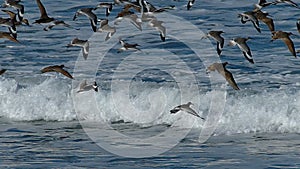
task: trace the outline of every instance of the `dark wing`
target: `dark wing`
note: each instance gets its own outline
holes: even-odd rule
[[[19,4],[19,9],[17,10],[18,12],[18,17],[21,22],[23,20],[24,12],[24,6]]]
[[[252,20],[250,21],[254,24],[253,25],[258,32],[261,33],[261,32],[258,21],[254,20]]]
[[[108,5],[110,6],[107,8],[106,9],[106,16],[107,18],[110,14],[112,10],[112,5]]]
[[[230,72],[226,69],[224,67],[224,73],[226,74],[224,74],[226,81],[234,88],[232,89],[239,90],[240,90],[235,81],[231,72]]]
[[[181,110],[180,106],[178,106],[176,107],[171,110],[170,111],[171,114],[174,114],[180,111]]]
[[[284,38],[283,40],[287,46],[289,50],[295,58],[296,56],[297,58],[296,54],[294,44],[292,40],[288,37],[289,38]]]
[[[4,34],[3,32],[3,37],[4,37],[9,40],[13,42],[20,43],[16,38],[11,36],[10,34],[5,32]]]
[[[74,79],[70,73],[65,70],[61,68],[56,68],[55,71],[60,73],[69,78]]]
[[[247,52],[243,51],[243,54],[246,59],[251,63],[254,64],[254,61],[251,55],[251,51],[250,50]]]
[[[245,41],[244,43],[242,43],[238,44],[241,49],[243,53],[243,54],[248,61],[253,64],[254,62],[252,56],[251,51],[249,47],[246,43]]]
[[[218,55],[220,55],[222,51],[222,49],[224,46],[224,38],[219,35],[219,36],[216,37],[217,43],[217,49]]]
[[[98,31],[97,30],[97,25],[96,27],[97,23],[97,18],[96,21],[94,19],[90,18],[91,26],[94,32]]]
[[[40,0],[36,0],[40,11],[41,16],[40,17],[40,18],[44,18],[45,19],[49,18],[46,11],[45,7],[43,5]]]
[[[273,32],[275,30],[274,25],[273,19],[267,17],[261,20],[268,26],[268,27],[271,32]]]
[[[2,69],[1,71],[0,69],[0,75],[4,74],[6,71],[6,69]]]
[[[42,69],[41,70],[42,73],[50,72],[54,72],[55,70],[54,71],[53,66],[50,66],[46,67]]]
[[[189,0],[188,4],[187,5],[187,10],[190,10],[193,5],[195,1],[196,0]]]

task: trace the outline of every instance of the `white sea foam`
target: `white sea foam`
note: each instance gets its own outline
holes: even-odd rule
[[[168,86],[157,87],[156,83],[141,82],[141,84],[131,88],[129,93],[124,88],[120,88],[112,93],[105,90],[101,90],[97,93],[91,91],[84,93],[75,93],[77,89],[73,89],[68,80],[64,80],[53,78],[49,78],[41,83],[23,86],[13,79],[8,79],[2,78],[0,81],[0,116],[15,121],[33,121],[37,120],[54,121],[70,121],[78,119],[88,121],[101,121],[112,122],[122,120],[148,126],[162,124],[174,124],[176,121],[181,120],[180,128],[190,123],[194,122],[195,117],[182,112],[174,115],[169,113],[170,109],[179,104],[191,101],[195,103],[194,107],[202,116],[206,117],[211,103],[213,92],[207,91],[200,91],[199,98],[197,93],[191,88],[186,91],[189,95],[185,100],[180,100],[181,93],[178,88]],[[215,135],[228,134],[258,132],[294,132],[298,133],[300,129],[300,94],[299,92],[291,92],[276,89],[276,90],[263,91],[259,93],[245,90],[238,93],[231,93],[227,95],[225,111],[220,119]],[[200,128],[205,124],[199,119],[194,126]],[[93,98],[96,102],[97,106],[95,109]],[[76,107],[77,112],[76,114],[74,106]]]
[[[51,120],[64,121],[73,120],[77,117],[74,113],[69,91],[70,85],[61,81],[51,78],[46,80],[39,84],[27,86],[21,86],[16,80],[12,79],[5,79],[0,80],[0,104],[1,108],[0,115],[13,120],[20,121],[45,120]]]

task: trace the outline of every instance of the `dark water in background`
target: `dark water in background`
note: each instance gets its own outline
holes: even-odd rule
[[[124,111],[114,111],[109,93],[111,75],[115,75],[120,84],[132,79],[118,67],[121,59],[127,61],[129,54],[115,54],[119,46],[117,42],[104,59],[97,73],[97,78],[102,90],[95,95],[99,107],[100,113],[84,105],[76,115],[73,103],[74,96],[71,91],[75,88],[69,80],[59,76],[39,74],[39,70],[45,66],[56,64],[64,64],[72,69],[75,65],[80,49],[76,48],[67,49],[65,46],[75,37],[86,39],[93,35],[89,23],[83,15],[73,22],[72,17],[78,8],[94,6],[98,1],[54,1],[44,2],[49,15],[63,20],[79,30],[57,27],[48,32],[43,31],[43,26],[35,25],[28,27],[18,27],[20,45],[6,41],[1,43],[2,58],[0,57],[1,68],[7,68],[8,72],[0,79],[1,153],[0,167],[23,168],[31,167],[38,168],[73,168],[77,167],[100,168],[202,168],[299,168],[299,101],[299,61],[292,56],[281,41],[269,43],[271,37],[266,25],[261,24],[262,34],[257,33],[250,23],[244,25],[240,23],[237,14],[252,9],[252,4],[257,1],[209,1],[197,2],[190,12],[185,10],[185,1],[177,2],[153,1],[153,5],[162,6],[173,4],[178,8],[168,13],[181,17],[194,24],[205,33],[212,29],[224,31],[225,43],[235,36],[253,37],[248,43],[256,63],[252,66],[245,60],[238,48],[225,46],[221,60],[230,62],[228,68],[233,74],[241,89],[239,93],[224,85],[222,86],[228,89],[224,113],[213,136],[206,142],[201,144],[196,141],[204,122],[195,123],[195,129],[173,149],[163,154],[149,158],[137,159],[119,157],[105,151],[97,146],[82,129],[76,119],[114,122],[119,120],[131,123],[117,123],[113,125],[116,130],[137,137],[157,134],[157,131],[166,130],[180,118],[186,117],[184,113],[173,116],[168,115],[168,110],[179,103],[178,96],[178,84],[168,75],[168,70],[181,77],[189,73],[172,66],[177,61],[163,55],[161,60],[153,59],[148,52],[152,47],[169,49],[192,69],[192,72],[200,73],[200,85],[204,89],[199,91],[201,99],[197,103],[197,94],[192,90],[187,92],[191,100],[195,102],[200,114],[207,115],[211,100],[209,96],[214,95],[206,90],[208,77],[201,62],[182,44],[169,37],[165,43],[160,42],[157,33],[125,37],[128,41],[141,44],[141,59],[128,61],[129,73],[138,73],[131,85],[130,101],[137,105],[138,110],[132,110],[120,103],[127,103],[126,93],[121,87],[116,92],[114,100]],[[297,33],[295,23],[299,16],[298,9],[283,5],[266,8],[273,18],[277,29]],[[32,22],[40,16],[35,2],[24,2],[27,18]],[[88,99],[92,93],[75,96],[79,101]],[[192,122],[193,118],[178,124],[183,127]],[[113,19],[120,8],[116,7],[109,19]],[[104,10],[97,10],[98,18],[104,17]],[[296,49],[300,39],[293,35]],[[138,31],[130,25],[126,31]],[[157,112],[162,111],[166,112],[157,119]],[[140,71],[133,65],[140,65],[144,70]],[[140,114],[140,110],[148,110],[146,114]],[[158,71],[155,66],[167,71]],[[99,45],[99,53],[103,49]],[[182,32],[187,31],[183,29],[177,31]],[[142,127],[146,125],[148,130]]]

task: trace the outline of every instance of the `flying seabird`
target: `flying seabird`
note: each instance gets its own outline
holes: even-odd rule
[[[140,49],[136,47],[139,46],[139,45],[135,43],[136,44],[130,44],[125,42],[121,39],[119,39],[119,41],[122,46],[123,47],[119,48],[118,52],[119,52],[127,50],[140,50]]]
[[[79,15],[83,15],[87,16],[90,21],[91,25],[92,28],[95,33],[97,30],[97,16],[91,11],[95,9],[93,8],[81,8],[83,9],[79,9],[75,14],[73,18],[73,20],[77,20],[76,19]]]
[[[171,110],[170,111],[171,114],[174,114],[180,111],[183,111],[193,115],[202,119],[202,120],[206,120],[204,118],[200,116],[197,112],[190,107],[190,106],[194,104],[190,102],[186,103],[188,104],[184,104],[177,106]]]
[[[273,32],[275,30],[274,25],[273,19],[266,16],[268,16],[268,13],[265,13],[260,10],[256,10],[254,14],[258,20],[260,20],[266,24],[271,32]]]
[[[160,33],[160,37],[163,42],[165,41],[166,33],[166,28],[162,25],[163,21],[159,21],[156,19],[151,19],[148,24],[150,24],[148,25],[154,28]]]
[[[98,86],[96,82],[96,81],[92,84],[87,84],[87,82],[85,79],[80,85],[79,90],[76,92],[78,93],[87,91],[92,90],[96,91],[97,93],[98,91]]]
[[[81,40],[77,38],[74,38],[71,42],[71,43],[67,45],[67,47],[78,46],[78,47],[82,47],[82,51],[84,59],[86,60],[88,56],[89,50],[89,41],[87,40]]]
[[[226,69],[226,64],[227,66],[228,62],[223,62],[225,63],[214,63],[207,68],[208,73],[210,71],[214,71],[218,70],[216,71],[221,74],[226,80],[233,88],[233,89],[238,90],[240,90],[235,81],[231,72]]]
[[[294,34],[290,33],[292,32],[275,31],[273,32],[272,33],[272,38],[271,42],[277,39],[279,39],[283,40],[287,47],[294,57],[298,57],[296,55],[296,53],[293,41],[291,40],[289,36]]]
[[[51,72],[55,72],[60,73],[69,78],[74,79],[70,73],[63,69],[65,66],[63,65],[53,65],[55,66],[50,66],[46,67],[41,70],[42,73]]]
[[[249,11],[239,14],[238,15],[239,18],[241,18],[241,23],[244,24],[249,21],[251,21],[256,30],[260,33],[261,33],[261,31],[259,25],[258,19],[256,18],[255,13],[254,11]]]
[[[217,43],[217,52],[220,57],[222,50],[224,46],[224,38],[220,35],[225,32],[221,31],[211,31],[209,32],[208,32],[206,36],[202,37],[205,38],[210,37],[214,39]]]
[[[250,48],[249,47],[246,42],[246,41],[250,39],[249,37],[247,38],[243,38],[240,37],[230,40],[229,44],[230,46],[234,46],[237,45],[243,53],[243,54],[248,61],[253,64],[254,64],[253,58],[251,52]]]

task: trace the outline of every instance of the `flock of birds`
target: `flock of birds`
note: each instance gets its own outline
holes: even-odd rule
[[[162,25],[164,23],[155,17],[156,13],[164,12],[175,8],[175,6],[170,6],[162,8],[157,8],[153,5],[145,0],[138,0],[134,1],[126,0],[114,0],[114,2],[103,2],[93,7],[78,9],[74,15],[73,19],[74,21],[81,16],[86,16],[90,23],[93,32],[103,32],[107,33],[106,38],[103,40],[107,41],[116,33],[117,29],[115,26],[111,26],[108,19],[99,19],[93,11],[103,8],[105,9],[105,16],[108,17],[116,4],[124,8],[117,15],[113,25],[118,25],[121,21],[126,20],[135,26],[138,30],[142,31],[142,23],[146,22],[149,26],[158,31],[160,39],[164,42],[166,39],[166,27]],[[296,8],[300,8],[297,4],[290,0],[276,0],[273,2],[267,2],[267,0],[258,0],[258,4],[254,4],[254,10],[243,12],[238,15],[242,24],[249,22],[251,22],[255,29],[260,33],[259,21],[261,21],[267,25],[272,35],[272,41],[280,39],[285,43],[291,53],[295,58],[297,52],[295,49],[294,44],[290,37],[294,33],[275,30],[273,19],[269,15],[269,14],[260,10],[271,5],[276,5],[280,3],[286,3]],[[5,0],[4,2],[2,11],[8,14],[10,18],[0,18],[0,25],[7,27],[9,32],[0,32],[0,38],[5,38],[16,43],[20,43],[17,39],[17,26],[22,25],[29,25],[29,21],[24,16],[25,13],[24,6],[20,0]],[[48,16],[46,9],[40,0],[35,0],[40,11],[40,18],[36,20],[32,24],[45,24],[44,31],[49,31],[56,26],[62,26],[70,28],[74,28],[63,21]],[[214,63],[207,68],[207,72],[216,71],[222,75],[232,87],[234,90],[240,90],[231,72],[225,68],[228,62],[222,63]],[[249,47],[246,42],[251,37],[237,37],[229,41],[229,46],[238,46],[247,60],[252,64],[255,64]],[[216,50],[220,57],[224,46],[224,38],[222,37],[223,31],[212,30],[205,36],[202,38],[213,38],[217,44]],[[66,46],[69,47],[76,46],[81,47],[84,59],[88,59],[89,49],[89,41],[75,38]],[[52,65],[41,69],[41,73],[54,72],[60,73],[65,76],[71,79],[74,79],[70,73],[66,70],[64,65]],[[185,104],[177,106],[169,112],[173,114],[179,112],[180,110],[191,114],[204,120],[197,112],[190,107],[193,103],[189,102]],[[84,80],[80,85],[78,92],[93,90],[98,91],[98,87],[96,82],[89,84]],[[137,44],[130,44],[119,38],[119,41],[122,47],[117,51],[120,52],[127,50],[140,50]],[[187,7],[190,11],[196,0],[188,0]],[[300,34],[300,19],[296,24]],[[6,69],[0,70],[0,75],[5,74]],[[16,13],[6,9],[9,8],[13,8],[17,11]],[[139,17],[136,12],[141,14]]]
[[[261,34],[261,30],[259,26],[259,20],[266,24],[269,29],[271,33],[271,42],[280,38],[285,44],[291,53],[295,58],[298,56],[295,54],[300,52],[300,51],[296,51],[294,44],[290,36],[295,34],[279,30],[276,31],[273,19],[269,17],[269,13],[261,11],[261,9],[271,5],[276,5],[280,3],[285,3],[290,5],[293,7],[300,9],[300,7],[294,2],[290,0],[277,0],[273,2],[267,2],[267,0],[258,0],[258,4],[254,4],[254,10],[248,11],[238,14],[238,16],[242,24],[246,24],[247,22],[251,22],[254,28]],[[215,63],[208,67],[207,71],[218,71],[227,81],[231,85],[234,90],[240,90],[236,82],[235,81],[231,72],[227,70],[225,66],[229,63],[227,61],[223,63]],[[231,40],[228,45],[231,46],[238,46],[241,51],[246,59],[252,64],[254,64],[254,60],[252,56],[251,50],[247,44],[247,40],[251,39],[251,37],[238,37]],[[210,37],[214,39],[217,43],[217,52],[220,57],[222,50],[224,46],[224,39],[221,35],[224,31],[210,31],[204,38]],[[297,30],[300,34],[300,18],[296,23]]]

